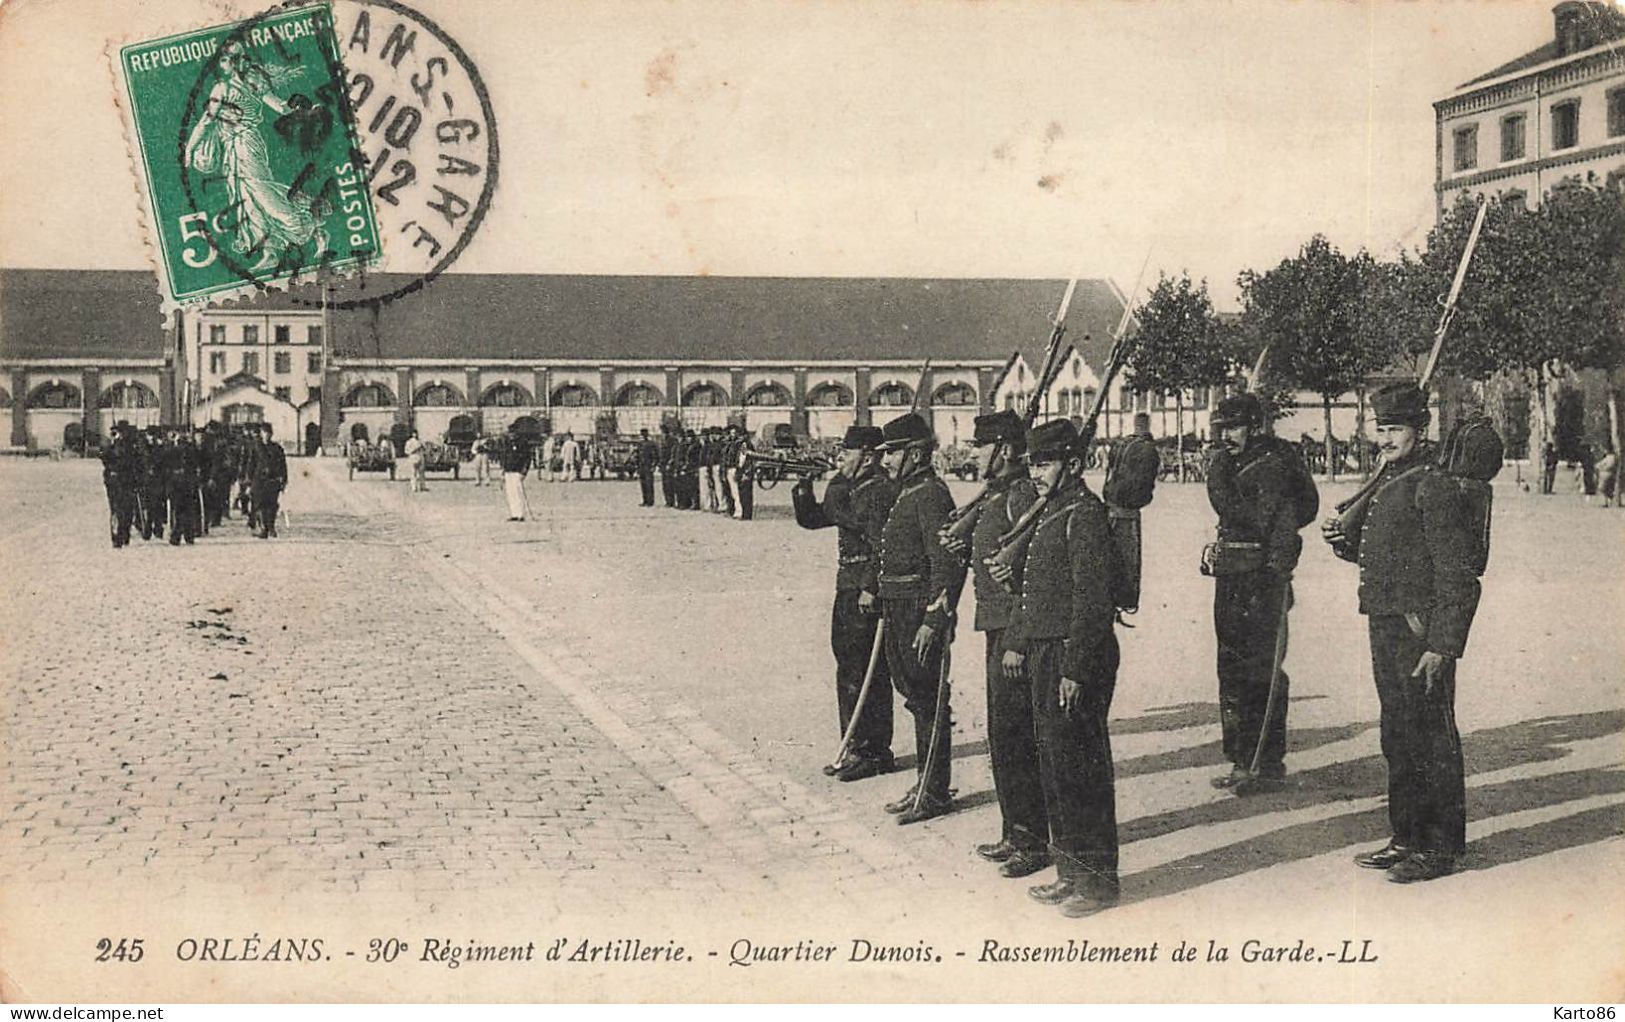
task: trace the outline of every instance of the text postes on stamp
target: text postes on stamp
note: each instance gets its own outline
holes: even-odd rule
[[[126,45],[116,55],[116,69],[150,225],[165,304],[180,306],[283,285],[327,271],[344,272],[370,265],[381,251],[380,234],[349,114],[331,9],[326,4],[279,9],[254,19]]]

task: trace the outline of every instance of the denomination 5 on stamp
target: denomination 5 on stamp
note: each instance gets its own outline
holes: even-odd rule
[[[380,237],[356,135],[329,6],[323,4],[279,9],[249,20],[125,45],[114,54],[115,72],[166,306],[177,307],[282,286],[303,279],[366,267],[379,257]]]

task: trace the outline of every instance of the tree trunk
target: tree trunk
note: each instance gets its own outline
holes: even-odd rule
[[[1178,466],[1178,481],[1182,484],[1185,480],[1185,465],[1183,459],[1183,390],[1176,390],[1175,394],[1176,400],[1176,454]]]
[[[1535,410],[1540,444],[1537,450],[1540,483],[1539,490],[1540,494],[1550,494],[1545,455],[1545,449],[1550,440],[1551,435],[1548,423],[1547,406],[1548,391],[1546,366],[1542,364],[1536,371],[1536,384],[1537,398]]]
[[[1332,429],[1332,396],[1322,394],[1325,437],[1325,453],[1328,478],[1335,481],[1337,469],[1335,451],[1335,441]]]
[[[1616,507],[1622,506],[1622,496],[1625,496],[1625,472],[1620,465],[1620,453],[1625,442],[1625,434],[1622,434],[1622,426],[1619,407],[1619,392],[1611,379],[1607,381],[1608,391],[1608,406],[1614,458],[1614,477],[1612,481],[1612,493],[1604,495],[1612,497]]]
[[[1363,479],[1369,474],[1370,469],[1365,436],[1366,412],[1364,386],[1360,385],[1355,388],[1356,404],[1356,418],[1353,441],[1356,445],[1358,469]]]

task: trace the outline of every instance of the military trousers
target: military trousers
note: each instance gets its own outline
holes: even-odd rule
[[[886,629],[884,650],[894,687],[901,694],[914,722],[918,782],[929,800],[946,801],[950,798],[951,752],[951,710],[945,704],[941,709],[939,728],[938,699],[942,665],[941,653],[944,636],[939,634],[922,663],[913,650],[915,636],[925,617],[927,601],[923,598],[891,598],[883,600]],[[935,756],[930,755],[934,732],[937,738]]]
[[[652,471],[639,470],[638,475],[642,506],[654,506],[654,477]]]
[[[661,476],[661,488],[664,501],[667,507],[676,507],[676,481],[674,473],[662,469]]]
[[[122,547],[129,543],[131,536],[131,528],[137,514],[138,506],[134,488],[119,482],[111,482],[106,485],[110,514],[110,539],[114,547]]]
[[[255,518],[259,532],[262,536],[275,535],[282,485],[278,480],[256,480],[252,487],[252,498]]]
[[[1220,711],[1224,754],[1229,762],[1246,770],[1251,767],[1262,733],[1264,741],[1259,771],[1266,776],[1284,773],[1289,678],[1282,670],[1274,711],[1266,717],[1278,628],[1285,628],[1282,599],[1289,609],[1292,600],[1290,586],[1282,586],[1278,575],[1263,570],[1217,577],[1214,607]]]
[[[1034,721],[1031,687],[1025,665],[1016,678],[1007,678],[1002,670],[1004,629],[985,631],[988,721],[987,728],[990,764],[1002,818],[1001,839],[1020,849],[1042,851],[1047,847],[1049,832]]]
[[[1389,811],[1393,843],[1404,848],[1457,855],[1464,851],[1466,822],[1464,764],[1454,710],[1456,661],[1447,659],[1442,676],[1429,691],[1422,677],[1411,677],[1426,646],[1424,639],[1416,635],[1404,615],[1372,615],[1368,622],[1373,670],[1381,711],[1381,748],[1387,762]]]
[[[858,718],[850,750],[852,757],[889,762],[892,758],[893,702],[890,671],[884,654],[879,658],[867,695],[859,701],[879,621],[878,615],[866,613],[859,608],[860,590],[837,590],[832,608],[830,638],[836,662],[836,685],[840,734],[844,736],[855,714]]]
[[[750,476],[739,470],[733,470],[735,474],[735,483],[738,500],[736,517],[742,520],[749,520],[753,519],[754,499],[754,482]]]
[[[167,492],[166,498],[170,513],[170,543],[178,543],[183,539],[193,542],[202,531],[202,509],[199,489],[195,481],[186,480],[172,483]]]
[[[1060,878],[1114,889],[1118,882],[1119,843],[1115,810],[1114,770],[1107,719],[1114,692],[1118,650],[1114,635],[1108,657],[1110,668],[1099,677],[1073,679],[1082,686],[1081,702],[1063,712],[1059,704],[1064,639],[1036,639],[1030,643],[1026,664],[1031,687],[1032,709],[1051,852]]]

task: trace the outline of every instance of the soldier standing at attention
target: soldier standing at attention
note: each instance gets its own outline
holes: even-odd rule
[[[284,449],[274,439],[272,423],[264,422],[259,425],[263,436],[253,461],[252,490],[253,507],[259,524],[258,537],[263,539],[277,536],[276,525],[281,494],[289,480]]]
[[[101,451],[103,466],[103,479],[110,511],[111,539],[113,548],[121,548],[129,544],[132,524],[138,509],[136,495],[140,480],[140,460],[133,441],[131,427],[125,421],[114,425],[112,442]]]
[[[735,517],[743,521],[753,520],[754,502],[754,481],[750,472],[745,468],[743,460],[744,452],[751,449],[750,440],[744,428],[737,425],[731,428],[735,431],[735,440],[727,470],[735,491],[736,499]]]
[[[640,434],[636,454],[636,466],[641,495],[641,506],[648,507],[654,506],[654,473],[661,459],[660,448],[650,436],[648,428],[640,429]]]
[[[168,512],[165,497],[166,489],[163,476],[164,445],[161,430],[155,426],[149,426],[144,433],[144,442],[140,445],[141,461],[140,503],[143,513],[142,539],[163,538],[167,522]]]
[[[1086,916],[1119,902],[1118,846],[1113,765],[1107,721],[1119,663],[1112,584],[1112,545],[1107,509],[1082,481],[1077,429],[1067,420],[1058,418],[1028,431],[1026,445],[1035,488],[1047,500],[1034,528],[1021,577],[1020,592],[1006,636],[1006,647],[1023,655],[1031,690],[1051,853],[1057,866],[1057,880],[1028,890],[1034,900],[1059,905],[1066,916]]]
[[[1211,461],[1206,485],[1210,502],[1218,517],[1217,540],[1204,560],[1204,570],[1215,577],[1214,624],[1217,640],[1217,669],[1224,754],[1232,765],[1230,771],[1213,779],[1214,786],[1247,795],[1278,786],[1285,776],[1286,716],[1289,679],[1281,672],[1273,711],[1269,708],[1278,630],[1285,634],[1285,609],[1291,605],[1291,576],[1301,552],[1293,470],[1284,453],[1262,432],[1264,408],[1255,395],[1243,394],[1223,399],[1212,414],[1211,425],[1220,441]],[[1256,777],[1251,769],[1255,757],[1260,761]]]
[[[247,525],[251,533],[258,528],[252,485],[255,472],[255,466],[261,451],[260,432],[254,424],[241,425],[238,463],[239,505],[244,511]],[[387,437],[379,436],[380,447],[388,443]]]
[[[665,504],[669,508],[675,508],[677,501],[677,440],[675,428],[663,423],[659,449],[659,465],[661,477],[661,489]]]
[[[985,653],[989,758],[1003,821],[999,841],[978,846],[976,852],[984,859],[1001,864],[1000,874],[1012,878],[1026,877],[1050,865],[1049,836],[1033,719],[1033,705],[1023,654],[1007,650],[1004,642],[1015,598],[993,579],[985,562],[997,550],[999,540],[1034,503],[1038,495],[1022,459],[1026,448],[1022,417],[1010,410],[975,417],[972,443],[979,448],[980,472],[985,488],[968,545],[944,532],[944,543],[962,557],[967,557],[972,581],[976,599],[975,629],[985,635]]]
[[[887,514],[896,496],[896,486],[876,462],[874,450],[883,437],[877,427],[853,425],[845,433],[837,474],[828,482],[822,503],[814,497],[811,480],[803,477],[791,492],[797,524],[809,530],[838,526],[838,566],[830,635],[836,666],[836,687],[840,733],[844,737],[855,714],[859,718],[847,756],[825,771],[848,783],[892,770],[893,711],[890,674],[884,662],[879,662],[862,706],[858,702],[870,658],[878,622],[878,545]]]
[[[170,545],[178,545],[184,540],[189,545],[193,544],[201,528],[198,493],[199,483],[199,451],[193,443],[189,432],[182,429],[175,431],[172,443],[165,449],[163,467],[167,501],[171,510],[172,520],[169,541]]]
[[[879,448],[884,468],[900,489],[883,527],[880,552],[879,593],[886,628],[885,653],[894,684],[915,720],[917,782],[908,793],[884,807],[906,825],[944,814],[953,808],[950,787],[951,732],[949,707],[937,707],[942,668],[942,640],[950,625],[949,586],[958,575],[953,555],[943,547],[937,535],[955,506],[951,495],[931,464],[936,439],[925,419],[912,412],[886,423]]]
[[[503,484],[508,513],[508,521],[525,521],[527,504],[523,487],[525,477],[531,466],[533,455],[530,443],[519,431],[516,423],[511,423],[501,445],[499,458],[503,476]]]
[[[1411,383],[1393,383],[1372,396],[1378,446],[1383,458],[1382,476],[1361,522],[1347,535],[1335,515],[1321,525],[1337,556],[1359,564],[1359,610],[1367,617],[1373,672],[1381,709],[1381,744],[1388,768],[1388,795],[1391,839],[1385,847],[1356,857],[1358,866],[1387,870],[1388,879],[1398,883],[1426,881],[1454,872],[1465,849],[1466,808],[1463,759],[1454,712],[1456,661],[1463,653],[1481,591],[1474,559],[1481,553],[1478,537],[1470,530],[1459,486],[1428,458],[1422,439],[1430,417],[1426,393]]]

